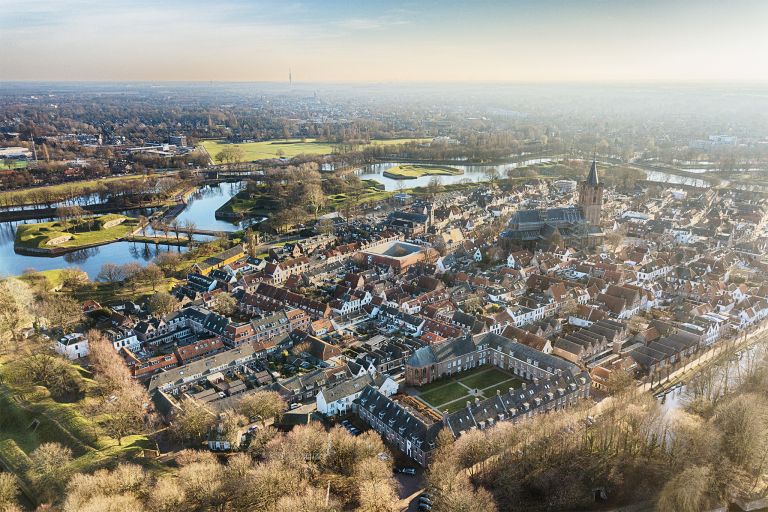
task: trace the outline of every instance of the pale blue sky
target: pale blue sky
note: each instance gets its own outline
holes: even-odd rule
[[[0,80],[191,80],[284,81],[291,66],[295,81],[655,81],[768,81],[768,0],[636,0],[380,1],[176,0],[0,0]]]

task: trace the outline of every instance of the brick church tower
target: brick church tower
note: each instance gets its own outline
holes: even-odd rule
[[[579,196],[578,203],[582,211],[586,221],[595,226],[600,226],[601,215],[602,211],[602,203],[604,188],[603,184],[599,180],[595,159],[594,158],[585,181],[582,181],[579,186]]]

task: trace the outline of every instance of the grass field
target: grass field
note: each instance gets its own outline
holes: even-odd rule
[[[389,169],[383,172],[383,176],[395,179],[415,179],[424,176],[434,176],[457,175],[463,174],[463,171],[455,168],[443,166],[420,165],[412,164],[404,164]]]
[[[46,186],[16,191],[0,192],[0,204],[15,205],[30,203],[32,202],[29,198],[31,193],[43,194],[43,193],[55,196],[70,192],[76,195],[82,194],[96,187],[106,183],[113,182],[140,180],[146,179],[144,175],[131,175],[127,176],[112,177],[90,180],[85,180]]]
[[[0,159],[0,170],[18,169],[22,169],[28,167],[28,160],[18,160],[12,159],[8,160]]]
[[[518,377],[492,366],[484,366],[455,375],[446,379],[442,379],[419,388],[418,396],[432,407],[441,412],[445,411],[454,412],[465,406],[467,400],[474,400],[475,396],[482,398],[489,398],[495,395],[497,391],[506,392],[510,387],[519,388],[522,382]],[[473,394],[474,390],[479,390],[479,395]]]
[[[108,214],[94,218],[88,217],[84,219],[72,221],[68,224],[61,220],[43,223],[31,224],[20,224],[17,229],[15,243],[17,247],[50,249],[55,247],[72,248],[115,241],[129,234],[137,228],[137,220],[115,214]],[[104,223],[119,218],[126,218],[124,222],[115,226],[107,228],[102,227]],[[62,243],[49,246],[48,242],[58,237],[71,235],[70,239]],[[91,230],[85,227],[88,218],[95,221]]]
[[[301,155],[322,155],[331,154],[339,144],[319,141],[315,139],[283,139],[277,140],[231,144],[221,140],[205,140],[200,143],[214,161],[216,154],[226,147],[233,146],[240,148],[244,154],[244,161],[249,161],[278,158],[280,157],[291,158]],[[370,141],[370,145],[395,145],[414,141],[419,142],[429,141],[432,139],[416,139],[407,138],[403,139],[397,139]]]

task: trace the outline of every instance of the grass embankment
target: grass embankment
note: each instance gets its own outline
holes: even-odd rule
[[[20,387],[9,384],[6,378],[0,379],[0,453],[0,459],[24,481],[29,483],[27,472],[30,466],[29,454],[43,443],[54,442],[70,447],[75,458],[69,469],[79,472],[90,472],[101,467],[114,464],[118,461],[138,455],[143,449],[155,447],[144,435],[130,436],[122,439],[122,444],[105,434],[99,423],[100,418],[86,413],[87,402],[100,399],[95,394],[96,385],[87,371],[76,365],[71,365],[85,394],[72,403],[55,400],[46,388],[39,386]],[[7,358],[0,362],[0,373],[4,378],[7,369],[17,361]]]
[[[15,191],[0,192],[0,204],[7,205],[14,205],[29,204],[34,202],[30,196],[31,194],[44,195],[49,195],[57,197],[63,194],[70,194],[75,196],[87,193],[94,189],[102,186],[108,183],[141,180],[147,179],[145,175],[130,175],[125,176],[102,178],[98,179],[77,181],[65,183]]]
[[[22,248],[43,249],[66,248],[70,249],[99,244],[109,243],[123,238],[137,228],[138,220],[116,214],[108,214],[103,216],[93,217],[87,217],[70,221],[59,220],[51,222],[32,224],[20,224],[17,229],[15,245]],[[119,219],[125,219],[122,223],[109,227],[104,227],[107,223]],[[56,239],[68,237],[70,238],[57,244]]]
[[[318,141],[314,139],[284,139],[234,144],[221,140],[204,140],[200,144],[215,162],[215,156],[223,149],[227,147],[236,147],[242,150],[244,161],[249,161],[278,158],[282,157],[291,158],[301,155],[325,155],[333,153],[334,149],[339,146],[350,146],[355,149],[361,148],[372,145],[395,145],[413,142],[427,142],[432,139],[407,138],[384,140],[376,140],[363,144],[342,144]]]
[[[436,166],[416,164],[404,164],[389,169],[383,172],[383,176],[394,179],[415,179],[424,176],[451,176],[462,175],[463,171],[456,168],[444,166]]]

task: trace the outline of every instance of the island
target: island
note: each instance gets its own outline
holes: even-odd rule
[[[444,166],[437,166],[417,164],[402,164],[382,172],[384,176],[393,179],[416,179],[423,176],[451,176],[462,175],[463,171],[456,168]]]
[[[61,219],[49,222],[28,224],[20,224],[17,228],[15,243],[15,252],[43,255],[57,255],[81,249],[105,244],[117,241],[129,235],[138,228],[138,220],[133,218],[118,214],[108,214],[99,216],[87,216],[71,219]]]

